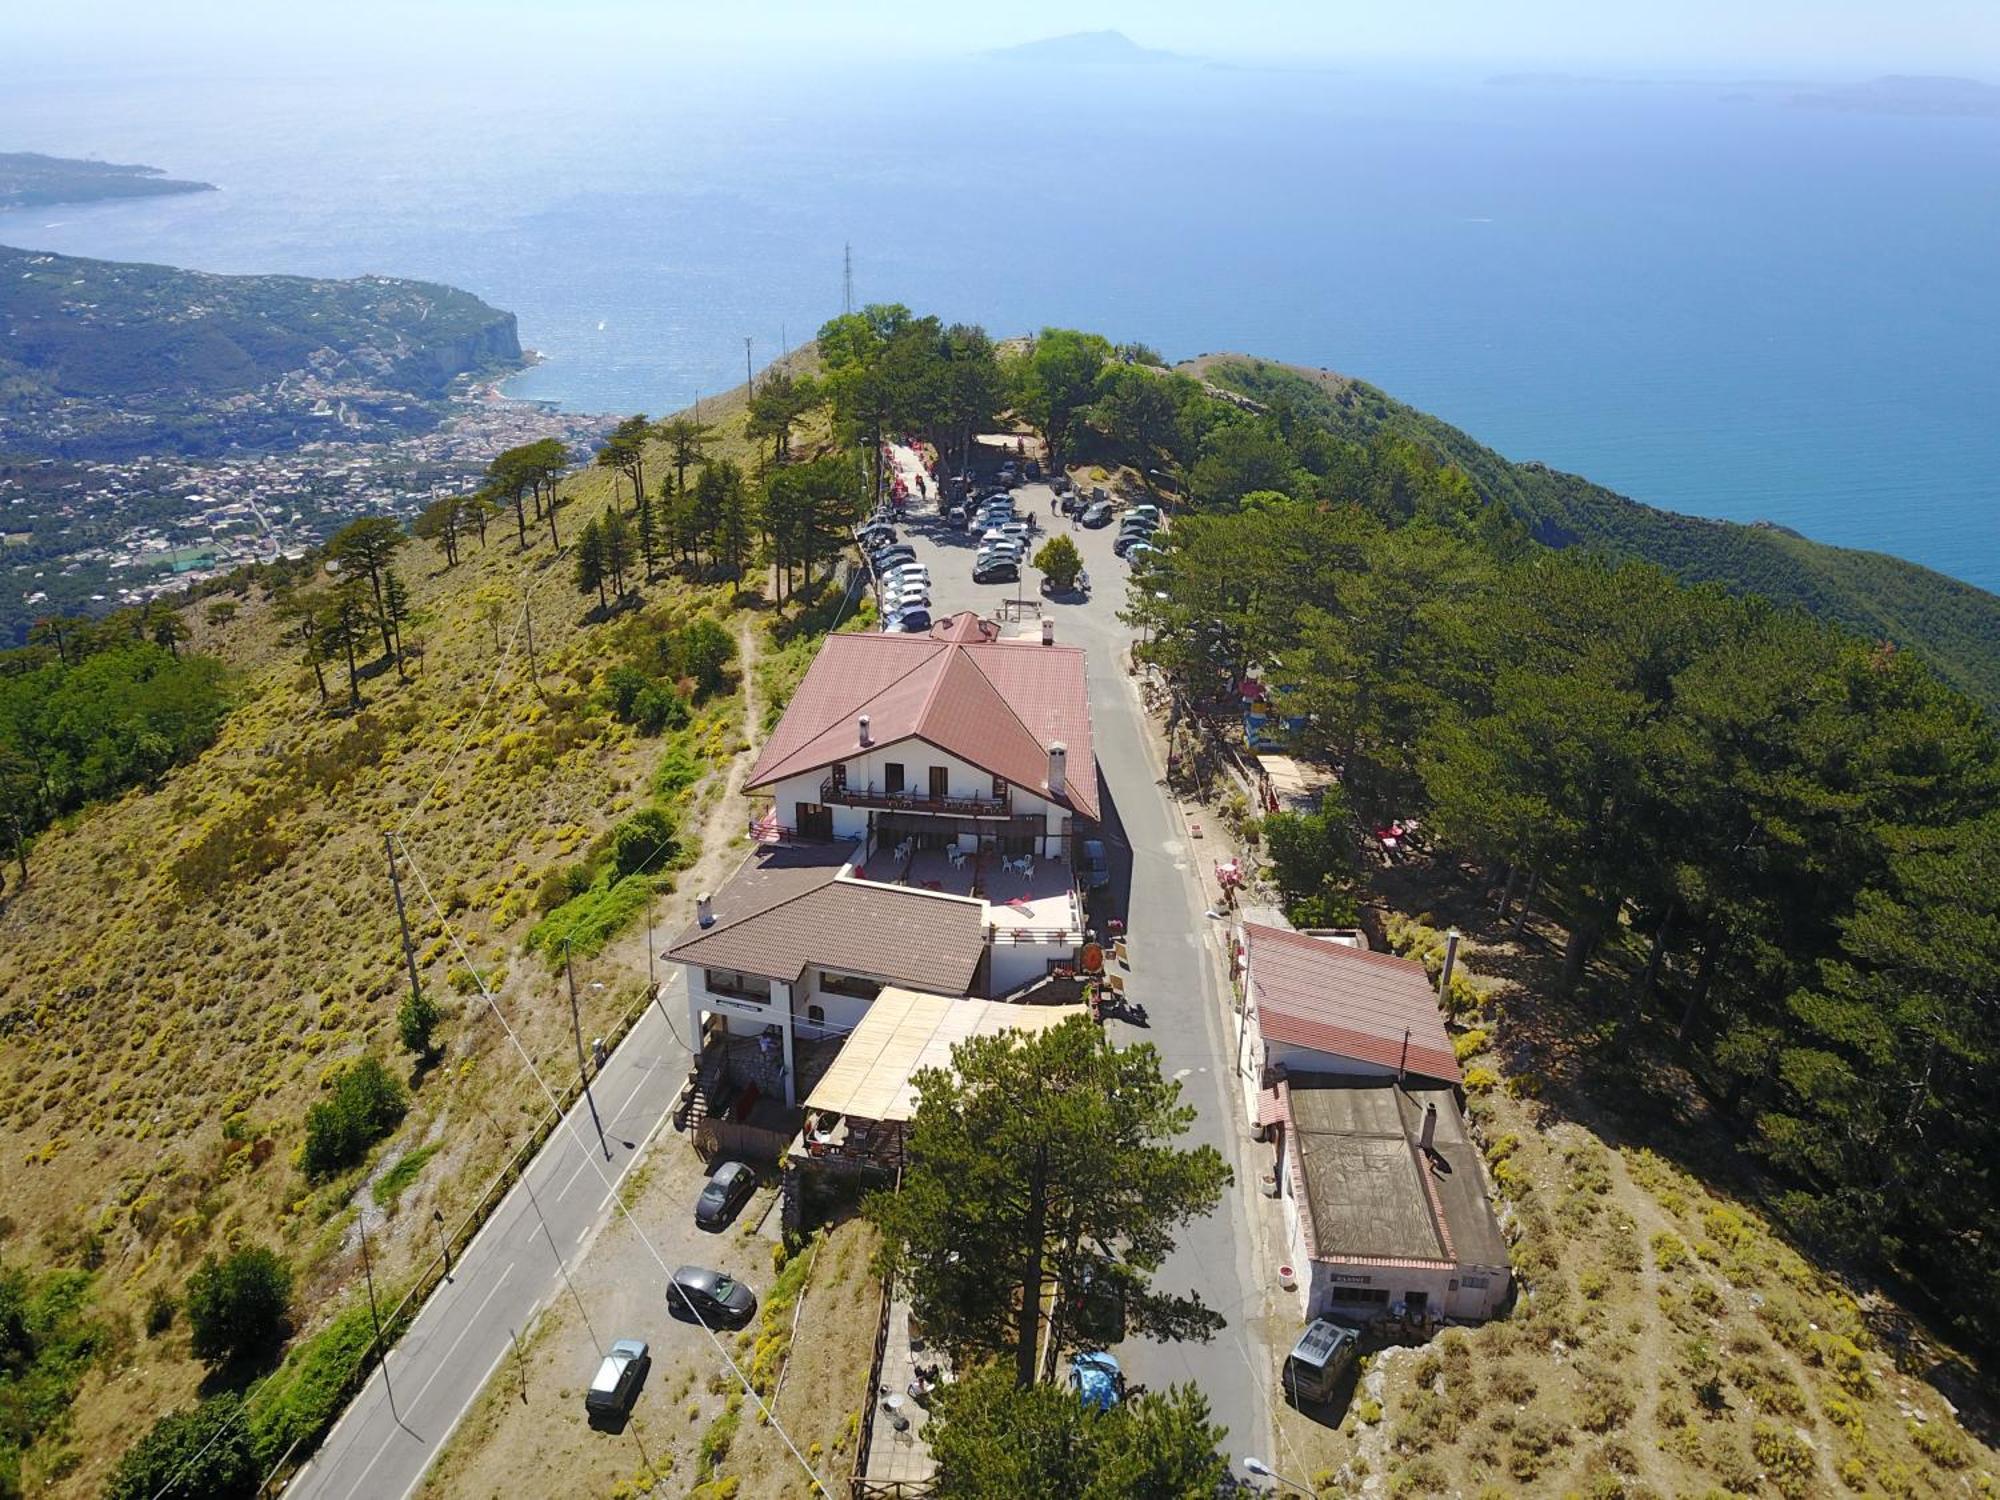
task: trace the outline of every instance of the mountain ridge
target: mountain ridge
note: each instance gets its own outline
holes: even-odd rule
[[[1869,638],[1918,652],[1944,679],[1993,710],[2000,709],[2000,597],[1892,554],[1837,547],[1768,523],[1741,523],[1696,517],[1652,506],[1541,462],[1510,460],[1458,428],[1352,376],[1235,353],[1214,353],[1186,361],[1176,368],[1244,397],[1265,402],[1284,398],[1340,436],[1365,439],[1382,430],[1412,438],[1465,470],[1482,492],[1515,510],[1538,541],[1557,547],[1586,546],[1618,560],[1651,562],[1689,583],[1710,582],[1804,610]]]

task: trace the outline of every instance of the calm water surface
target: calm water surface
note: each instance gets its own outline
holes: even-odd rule
[[[858,300],[894,300],[1005,332],[1068,323],[1150,343],[1171,357],[1234,348],[1361,375],[1519,458],[1541,458],[1657,504],[1710,516],[1777,521],[1827,541],[1894,552],[2000,589],[2000,120],[1906,119],[1791,108],[1789,87],[1696,84],[1546,87],[1187,67],[1047,72],[960,64],[927,68],[556,76],[525,84],[476,79],[0,78],[0,139],[7,147],[143,161],[224,186],[198,197],[0,215],[0,243],[217,270],[400,274],[451,281],[519,314],[523,340],[548,356],[516,389],[589,409],[662,411],[741,380],[746,334],[760,363],[840,309],[842,243],[854,244]]]

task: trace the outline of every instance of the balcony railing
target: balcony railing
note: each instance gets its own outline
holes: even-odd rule
[[[898,792],[875,791],[837,783],[828,777],[820,785],[820,802],[826,805],[839,805],[921,813],[962,815],[980,817],[1005,817],[1010,815],[1010,798],[1006,796],[936,797],[908,789]]]

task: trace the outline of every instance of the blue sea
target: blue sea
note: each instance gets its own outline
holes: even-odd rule
[[[841,309],[843,245],[852,244],[856,301],[894,300],[1006,334],[1051,324],[1089,327],[1181,357],[1229,348],[1341,370],[1446,418],[1509,455],[1574,470],[1647,502],[1702,515],[1780,523],[1829,542],[1889,551],[2000,590],[2000,119],[1915,118],[1809,110],[1792,102],[1810,83],[1711,80],[1501,82],[1466,76],[1183,66],[1038,69],[969,61],[661,68],[654,59],[611,59],[513,80],[450,71],[312,78],[307,58],[281,76],[241,68],[136,76],[0,64],[0,147],[142,161],[222,185],[213,195],[0,214],[0,243],[225,271],[400,274],[453,282],[519,314],[522,339],[547,357],[513,388],[584,409],[661,412],[741,380],[746,336],[759,364]]]

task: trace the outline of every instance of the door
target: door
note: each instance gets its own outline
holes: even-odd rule
[[[800,838],[829,841],[834,837],[830,807],[822,804],[799,802],[796,806],[796,832]]]
[[[884,765],[885,791],[891,795],[900,794],[905,790],[905,768],[902,762],[889,762]]]
[[[929,797],[934,802],[943,802],[949,796],[949,773],[947,767],[932,765],[928,769],[929,785]]]

